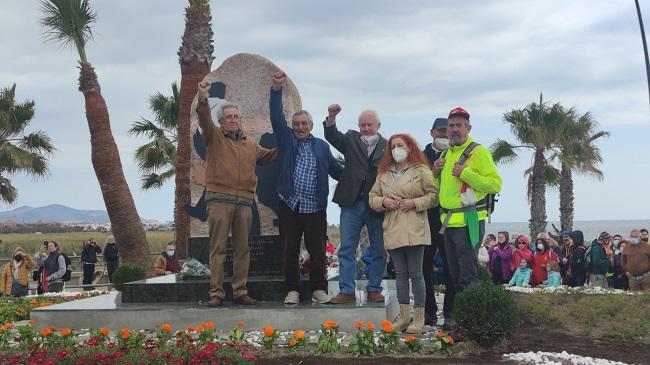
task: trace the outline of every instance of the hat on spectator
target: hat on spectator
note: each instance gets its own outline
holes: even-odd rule
[[[470,119],[470,115],[464,108],[460,107],[456,107],[449,112],[448,118],[452,118],[454,116],[459,116],[464,118],[468,120]]]
[[[600,234],[598,240],[601,241],[606,241],[610,239],[611,237],[611,235],[607,232],[605,231]]]
[[[566,229],[561,232],[561,237],[566,237],[571,236],[572,231],[570,229]]]
[[[432,129],[438,129],[447,128],[448,119],[446,118],[436,118],[433,124]]]

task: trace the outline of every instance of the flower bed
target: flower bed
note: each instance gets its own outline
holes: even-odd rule
[[[12,322],[29,319],[31,309],[45,307],[56,304],[107,294],[107,291],[90,291],[88,292],[71,292],[47,293],[42,295],[21,297],[19,298],[9,296],[5,297],[0,297],[0,323]]]
[[[549,287],[545,286],[533,287],[526,287],[506,286],[506,289],[513,292],[526,294],[537,293],[579,294],[592,295],[602,295],[606,294],[623,295],[638,295],[642,293],[640,292],[627,291],[619,289],[606,289],[598,287],[582,286],[584,287],[570,287],[565,285],[557,287]]]
[[[561,365],[565,364],[582,365],[626,365],[626,363],[607,360],[598,358],[586,357],[567,353],[565,350],[561,353],[541,352],[532,352],[508,354],[503,355],[505,359],[520,362],[524,364],[535,365]]]

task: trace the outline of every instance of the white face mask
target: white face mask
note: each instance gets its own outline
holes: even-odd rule
[[[433,140],[433,146],[439,151],[447,149],[449,146],[449,140],[448,138],[434,137]]]
[[[170,256],[174,256],[175,252],[176,251],[171,250],[173,251],[166,251],[167,255]]]
[[[402,148],[397,147],[391,150],[394,161],[398,163],[400,163],[407,159],[408,154],[406,150]]]
[[[379,137],[379,134],[376,134],[371,136],[363,135],[360,137],[363,143],[369,146],[374,145],[377,141]]]
[[[638,237],[631,237],[630,239],[630,243],[634,244],[635,245],[639,243],[640,242]]]
[[[544,250],[544,245],[542,244],[537,244],[537,249],[541,251]]]

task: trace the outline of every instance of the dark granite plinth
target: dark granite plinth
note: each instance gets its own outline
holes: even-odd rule
[[[188,302],[209,301],[210,280],[185,281],[173,275],[166,276],[143,280],[125,284],[121,297],[123,303],[137,303]],[[249,295],[260,301],[283,301],[286,294],[286,289],[283,277],[249,277],[247,286]],[[312,291],[308,281],[302,281],[300,295],[301,300],[311,300]],[[229,281],[225,281],[224,286],[227,301],[232,299],[232,288]]]
[[[249,236],[250,260],[249,277],[266,276],[282,276],[282,250],[279,235],[268,235],[264,236]],[[187,251],[187,257],[192,257],[209,266],[209,258],[210,244],[209,237],[193,237],[189,239]],[[227,246],[226,257],[224,267],[226,277],[232,277],[233,267],[232,259],[233,251],[230,237],[229,236]]]

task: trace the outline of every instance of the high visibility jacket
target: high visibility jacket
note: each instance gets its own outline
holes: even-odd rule
[[[502,180],[499,175],[491,155],[488,149],[481,145],[477,146],[471,153],[465,162],[467,167],[463,171],[459,179],[452,174],[455,164],[460,158],[463,152],[470,143],[474,141],[472,137],[468,137],[467,141],[463,145],[457,146],[450,146],[447,150],[444,157],[445,163],[439,177],[434,177],[434,183],[439,189],[439,201],[442,209],[455,209],[463,207],[460,194],[462,183],[465,182],[474,190],[477,201],[482,200],[488,194],[496,194],[501,191],[502,184]],[[458,213],[453,213],[448,223],[448,227],[465,227],[464,213],[460,212]],[[479,221],[487,218],[487,210],[479,210],[478,215]],[[445,221],[446,213],[441,213],[441,221]]]

